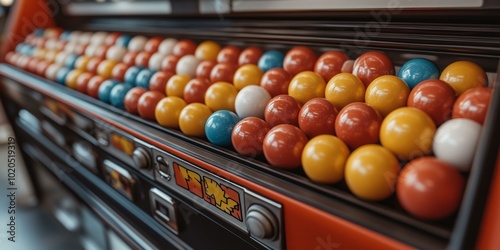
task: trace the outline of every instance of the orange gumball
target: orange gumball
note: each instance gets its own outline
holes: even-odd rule
[[[458,61],[449,65],[443,70],[439,79],[448,83],[455,91],[457,95],[461,95],[463,93],[467,90],[476,87],[483,86],[487,86],[487,77],[483,69],[478,65],[472,62],[466,61]]]

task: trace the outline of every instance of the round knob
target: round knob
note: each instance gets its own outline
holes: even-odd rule
[[[257,204],[252,204],[249,208],[247,212],[246,219],[246,225],[248,230],[252,236],[262,239],[271,239],[275,238],[278,233],[278,222],[275,216],[269,210],[262,206]]]
[[[144,148],[138,147],[133,151],[133,155],[132,156],[135,166],[141,169],[145,169],[149,168],[150,157],[148,153]]]

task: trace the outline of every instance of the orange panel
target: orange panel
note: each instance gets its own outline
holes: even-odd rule
[[[4,43],[2,47],[1,56],[3,62],[6,53],[13,50],[17,44],[23,41],[27,35],[31,34],[36,28],[41,28],[54,27],[55,25],[53,18],[60,9],[55,0],[17,0],[14,5],[10,13],[6,26]]]
[[[500,189],[500,157],[497,157],[497,161],[496,168],[493,178],[483,219],[482,226],[480,230],[479,238],[477,244],[476,248],[483,250],[494,250],[499,249],[500,245]],[[500,149],[498,154],[500,156]]]

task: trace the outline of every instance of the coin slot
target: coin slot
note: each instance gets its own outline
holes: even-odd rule
[[[151,212],[154,218],[164,226],[172,231],[177,234],[179,229],[177,222],[177,202],[172,199],[171,197],[166,194],[155,188],[150,189],[150,198]]]

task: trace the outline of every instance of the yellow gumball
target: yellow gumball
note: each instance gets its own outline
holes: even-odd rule
[[[227,110],[235,112],[235,100],[237,95],[237,91],[234,85],[226,82],[216,82],[211,85],[207,90],[205,94],[205,104],[214,112],[218,110]]]
[[[259,69],[257,65],[251,64],[247,64],[238,68],[234,75],[233,79],[233,83],[236,88],[238,91],[249,85],[259,85],[262,77],[263,76],[263,72]]]
[[[380,130],[380,140],[382,145],[389,150],[402,159],[406,160],[410,160],[429,154],[432,149],[432,144],[436,128],[436,127],[432,119],[424,112],[418,109],[410,107],[404,107],[395,110],[388,115],[382,122]]]
[[[375,108],[384,117],[388,115],[392,111],[398,108],[406,106],[408,97],[410,92],[408,85],[402,80],[395,76],[389,75],[385,75],[377,78],[370,83],[366,90],[365,97],[365,102],[369,105]]]
[[[312,71],[305,71],[296,75],[290,82],[288,90],[288,94],[296,99],[303,104],[310,100],[314,98],[321,97],[325,97],[325,93],[326,83],[322,76]]]
[[[360,147],[351,153],[347,160],[345,168],[345,181],[349,189],[353,194],[362,199],[372,201],[379,201],[387,198],[394,192],[399,172],[399,163],[396,157],[388,150],[380,145],[369,144]]]
[[[91,58],[83,55],[79,57],[78,58],[75,63],[75,68],[78,69],[85,71],[86,71],[87,65]]]
[[[203,60],[216,60],[218,54],[221,49],[220,45],[212,41],[205,41],[198,45],[198,46],[195,51],[195,57],[196,57]]]
[[[84,71],[78,69],[74,69],[70,71],[69,71],[67,75],[66,74],[65,82],[67,87],[74,89],[76,89],[76,85],[77,79]]]
[[[181,112],[179,116],[179,126],[182,132],[188,136],[203,137],[205,136],[205,124],[207,120],[212,113],[210,109],[206,105],[199,103],[191,103],[184,107]]]
[[[112,60],[104,60],[98,65],[97,70],[97,74],[105,79],[110,79],[112,75],[112,70],[116,65],[119,62]]]
[[[365,87],[362,81],[356,76],[350,73],[339,73],[330,79],[326,87],[325,94],[325,98],[331,103],[339,110],[340,110],[347,105],[354,102],[364,102],[365,98]]]
[[[45,59],[45,57],[47,50],[42,48],[35,48],[33,56],[36,58],[41,59]]]
[[[158,123],[162,126],[172,128],[179,128],[179,120],[180,114],[182,110],[187,104],[182,98],[174,96],[164,97],[156,106],[155,111],[155,117]]]
[[[440,80],[448,83],[455,91],[458,96],[467,90],[475,87],[487,85],[487,77],[483,69],[475,63],[467,61],[457,61],[447,66],[442,72],[440,76]]]
[[[307,176],[314,182],[328,184],[333,184],[338,182],[343,179],[344,173],[345,163],[350,153],[348,148],[344,142],[335,136],[323,134],[315,137],[308,142],[303,149],[301,159],[303,168]]]
[[[57,57],[58,52],[54,50],[47,50],[45,53],[44,58],[45,56],[45,60],[51,63],[55,61],[56,55]]]
[[[176,96],[182,98],[183,98],[184,94],[184,90],[187,84],[191,79],[191,77],[186,75],[175,75],[171,77],[170,77],[167,83],[165,88],[166,96]]]

